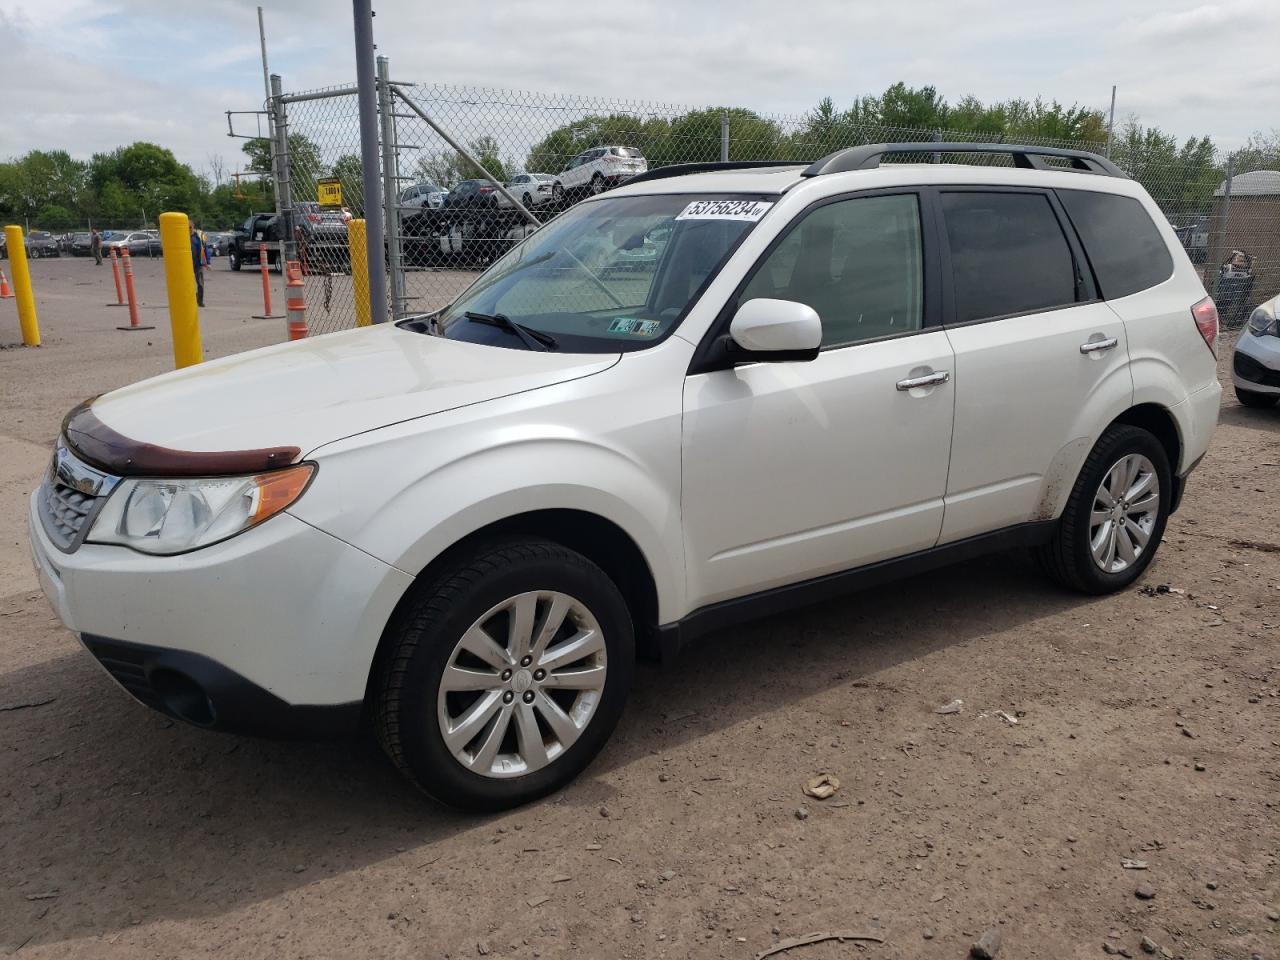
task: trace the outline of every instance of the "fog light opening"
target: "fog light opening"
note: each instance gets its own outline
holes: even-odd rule
[[[157,669],[150,674],[151,686],[167,710],[187,722],[201,726],[208,726],[215,721],[215,713],[212,703],[201,687],[189,677],[171,669]]]

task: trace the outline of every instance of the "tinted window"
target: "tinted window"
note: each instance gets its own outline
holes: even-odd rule
[[[1109,299],[1119,298],[1151,287],[1168,279],[1173,271],[1172,258],[1154,223],[1141,204],[1133,198],[1085,191],[1063,190],[1058,194],[1080,237],[1093,268],[1103,296]]]
[[[1040,193],[1015,193],[945,192],[941,196],[950,251],[957,323],[1047,309],[1075,303],[1075,270],[1072,253],[1048,198]]]
[[[814,308],[823,323],[823,346],[836,346],[921,329],[923,276],[918,202],[914,195],[855,198],[823,205],[804,218],[768,256],[749,282],[739,302],[755,298],[773,298],[800,301]]]

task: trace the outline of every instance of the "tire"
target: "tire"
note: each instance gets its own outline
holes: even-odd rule
[[[598,195],[604,192],[607,188],[603,177],[598,173],[592,176],[589,186],[589,191],[591,195]]]
[[[1088,456],[1075,483],[1057,529],[1051,541],[1040,548],[1039,558],[1047,573],[1060,584],[1080,592],[1097,595],[1118,591],[1134,583],[1149,566],[1158,548],[1166,526],[1172,490],[1172,473],[1165,448],[1153,434],[1132,425],[1118,424],[1107,429]],[[1104,495],[1100,487],[1123,462],[1146,463],[1129,491],[1150,472],[1158,500],[1152,505],[1147,492],[1121,502],[1129,507],[1120,512],[1125,524],[1117,529],[1113,520],[1107,529],[1116,528],[1116,548],[1113,563],[1125,562],[1123,569],[1105,569],[1094,555],[1092,539],[1103,533],[1107,522],[1094,526],[1095,498]],[[1137,556],[1125,561],[1123,546],[1126,542]],[[1143,546],[1137,546],[1140,536],[1146,538]],[[1107,512],[1101,500],[1099,513]]]
[[[470,811],[496,811],[532,801],[562,787],[588,766],[616,726],[629,691],[634,664],[634,637],[631,616],[617,587],[598,566],[576,552],[544,540],[522,539],[488,544],[463,556],[436,580],[424,584],[389,628],[390,647],[375,681],[374,726],[385,752],[408,779],[439,802]],[[534,636],[553,605],[577,604],[544,649],[548,656],[563,652],[569,642],[589,642],[593,627],[600,647],[585,660],[555,662],[543,676],[565,677],[564,669],[578,664],[577,678],[601,670],[604,682],[597,690],[543,688],[528,659],[511,661],[502,635],[511,623],[503,607],[534,591],[542,593],[528,618]],[[473,710],[487,705],[499,722],[507,716],[500,739],[493,737],[498,725],[492,718],[447,745],[444,730]],[[462,649],[462,638],[485,624],[498,639],[487,651],[488,663]],[[454,676],[483,677],[481,688],[451,693],[440,690],[447,670]],[[550,689],[560,710],[557,726],[569,734],[556,734],[551,726]],[[527,723],[532,723],[543,750],[527,749]],[[583,721],[575,731],[562,725],[573,716]]]
[[[556,182],[553,186],[552,191],[552,198],[554,202],[558,204],[563,203],[564,199],[564,187],[560,182]]]
[[[1280,395],[1274,394],[1267,394],[1243,389],[1237,386],[1234,391],[1238,400],[1243,406],[1254,408],[1267,408],[1274,407],[1280,399]]]
[[[232,250],[228,253],[228,261],[229,269],[233,271],[240,271],[242,263],[238,251]]]
[[[530,195],[526,192],[522,198],[522,203],[526,209],[532,209],[532,201]]]

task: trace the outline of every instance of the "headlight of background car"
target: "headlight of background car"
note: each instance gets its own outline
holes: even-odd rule
[[[1248,324],[1249,332],[1256,336],[1280,336],[1280,331],[1274,309],[1274,301],[1256,308],[1251,315]]]
[[[86,541],[95,543],[120,544],[145,553],[166,555],[188,551],[232,537],[282,511],[302,495],[315,472],[315,465],[307,463],[260,475],[245,477],[148,479],[125,479],[118,484],[95,520]]]

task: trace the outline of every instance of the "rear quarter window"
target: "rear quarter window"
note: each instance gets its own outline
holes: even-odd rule
[[[1168,279],[1173,274],[1173,261],[1164,240],[1143,205],[1135,198],[1081,190],[1059,190],[1058,195],[1084,246],[1104,299],[1117,299],[1152,287]]]

